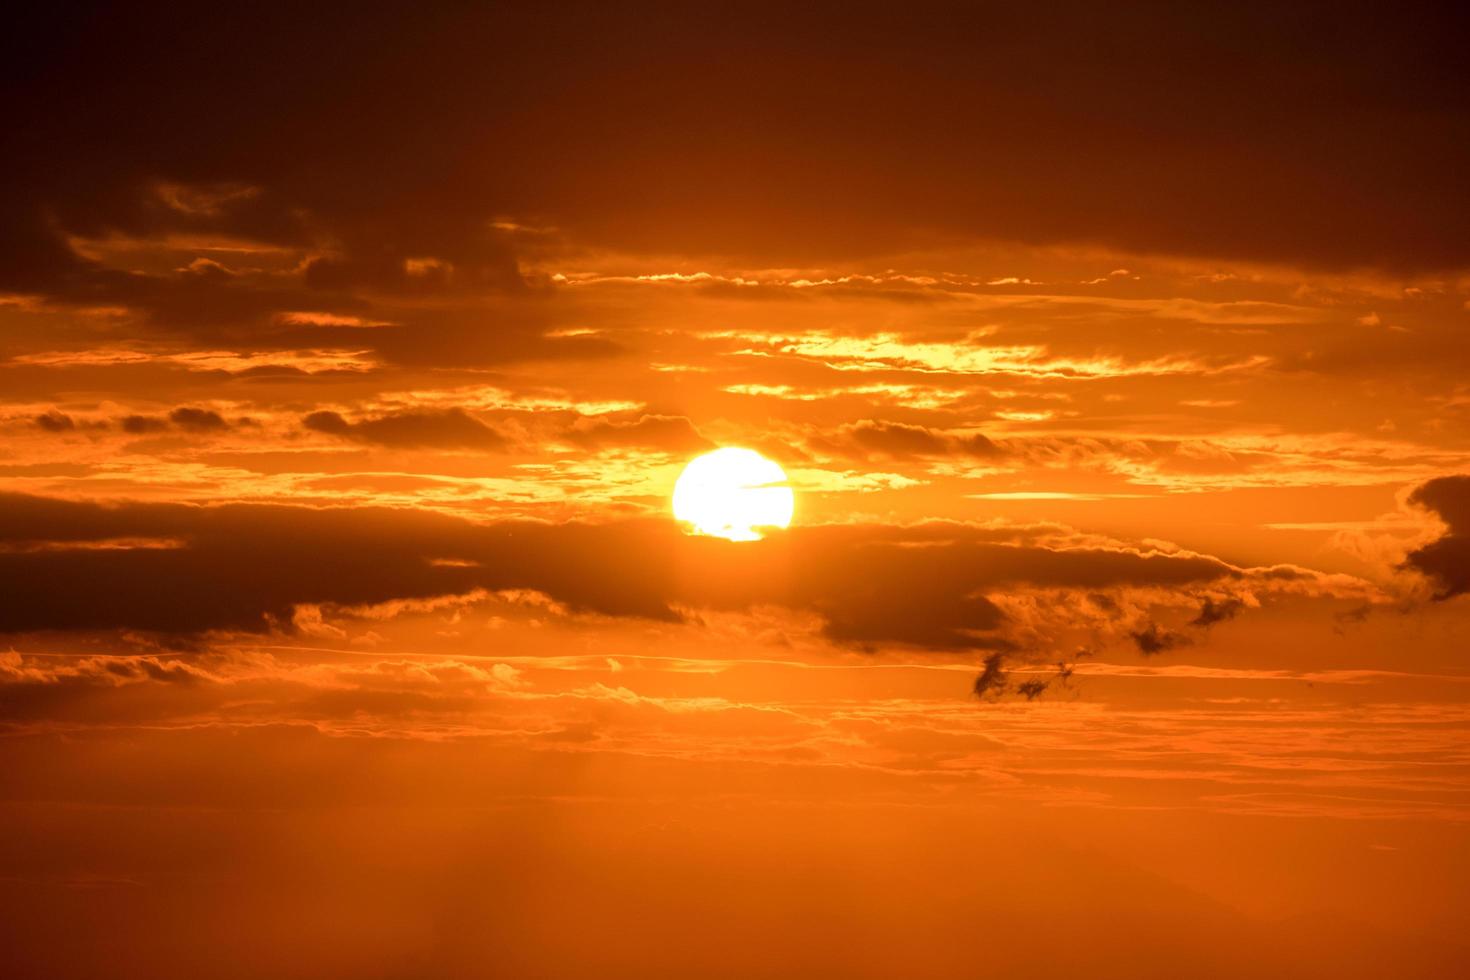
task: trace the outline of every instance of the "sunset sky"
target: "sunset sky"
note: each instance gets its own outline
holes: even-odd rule
[[[457,978],[1458,977],[1470,963],[1470,92],[1464,16],[1447,5],[1160,4],[53,5],[12,22],[0,56],[0,975],[19,977]],[[720,446],[753,449],[783,468],[795,498],[795,519],[752,542],[699,534],[674,519],[670,495],[686,463]]]

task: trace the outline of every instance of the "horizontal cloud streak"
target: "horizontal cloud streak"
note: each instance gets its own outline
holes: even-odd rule
[[[287,629],[300,605],[359,606],[485,590],[533,590],[574,610],[605,615],[677,620],[680,608],[747,609],[766,604],[818,614],[832,639],[862,645],[898,644],[941,649],[1008,648],[1008,617],[984,592],[1023,587],[1098,589],[1130,587],[1187,588],[1254,575],[1208,556],[1010,538],[1006,531],[942,522],[903,527],[861,525],[797,528],[754,547],[684,535],[666,522],[641,521],[607,524],[474,523],[442,516],[373,508],[346,510],[275,506],[110,505],[7,495],[0,525],[0,543],[161,540],[184,541],[184,548],[18,548],[0,553],[0,581],[10,599],[0,614],[0,630],[144,630],[170,634]],[[1264,574],[1285,581],[1310,579],[1309,573],[1281,570]]]

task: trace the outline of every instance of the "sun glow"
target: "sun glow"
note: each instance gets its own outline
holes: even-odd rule
[[[723,537],[733,541],[752,541],[761,539],[760,528],[783,528],[789,526],[794,510],[794,495],[780,466],[751,449],[725,447],[697,457],[686,466],[675,485],[672,502],[675,519],[690,525],[694,533]]]

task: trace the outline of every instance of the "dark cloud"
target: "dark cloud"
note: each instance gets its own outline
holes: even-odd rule
[[[232,423],[213,410],[187,406],[180,406],[170,411],[166,417],[150,416],[135,414],[125,416],[118,420],[118,424],[125,433],[133,435],[145,435],[161,433],[173,428],[196,434],[206,434],[223,432],[232,428]],[[240,424],[252,424],[247,420],[238,420]]]
[[[75,422],[70,416],[54,409],[38,415],[33,419],[36,426],[47,432],[58,433],[73,431],[76,427]]]
[[[130,434],[151,434],[167,430],[168,422],[164,419],[155,417],[139,415],[130,415],[121,419],[120,424],[123,430]]]
[[[963,455],[982,457],[995,457],[1005,454],[1003,449],[981,433],[957,433],[911,424],[872,420],[862,420],[839,427],[835,440],[827,440],[828,444],[836,448],[855,448],[861,455],[876,455],[900,459],[913,457]]]
[[[552,336],[572,299],[536,272],[557,249],[739,258],[763,268],[975,241],[1079,242],[1158,252],[1423,271],[1470,263],[1470,238],[1453,218],[1470,203],[1463,179],[1470,151],[1453,138],[1466,107],[1463,59],[1447,42],[1458,17],[1273,11],[1099,10],[1079,2],[1048,11],[954,10],[906,19],[859,8],[839,17],[772,6],[661,11],[630,30],[627,14],[587,7],[571,18],[523,4],[434,11],[345,8],[315,19],[252,8],[162,13],[95,4],[59,29],[29,30],[22,15],[9,34],[33,39],[7,63],[0,189],[0,291],[125,311],[135,339],[185,340],[239,352],[298,349],[361,350],[383,370],[607,358],[624,352],[609,336]],[[986,437],[869,421],[847,433],[847,451],[902,456],[997,453]],[[135,244],[244,241],[248,260],[175,256],[166,265]],[[359,315],[382,325],[370,330],[285,323],[279,315],[304,309]],[[98,320],[66,328],[103,337],[110,328]],[[102,258],[86,242],[132,243]],[[555,45],[506,43],[553,36]],[[279,378],[290,367],[252,369]]]
[[[1154,622],[1149,622],[1145,627],[1129,634],[1139,651],[1146,656],[1156,655],[1188,645],[1192,642],[1186,635],[1166,629]]]
[[[496,451],[509,449],[510,439],[502,432],[458,407],[440,411],[402,411],[350,422],[338,411],[315,411],[300,422],[305,428],[359,442],[397,448],[434,448]],[[545,438],[563,439],[588,450],[635,447],[674,453],[694,453],[714,447],[684,416],[658,416],[654,414],[584,417],[569,413],[556,413],[560,420],[543,433]]]
[[[1033,678],[1018,684],[1016,688],[1017,693],[1025,697],[1026,701],[1033,701],[1048,689],[1049,683],[1042,680]]]
[[[1034,677],[1028,678],[1012,686],[1009,672],[1005,669],[1006,655],[1001,652],[994,652],[985,657],[982,664],[982,669],[973,682],[973,695],[978,698],[998,699],[1011,691],[1028,702],[1036,700],[1051,687],[1051,682]],[[1064,672],[1059,670],[1058,677],[1063,684],[1070,676],[1070,669]]]
[[[1455,475],[1432,479],[1413,490],[1408,498],[1409,503],[1433,512],[1445,526],[1445,533],[1435,541],[1409,552],[1403,565],[1428,577],[1439,586],[1434,598],[1446,600],[1470,591],[1470,475]]]
[[[0,655],[0,718],[9,723],[36,718],[52,720],[69,717],[89,717],[95,719],[100,698],[124,685],[152,682],[180,687],[192,687],[213,679],[210,673],[188,659],[155,655],[90,657],[72,660],[28,663],[16,654]]]
[[[170,412],[168,418],[174,425],[188,432],[202,433],[222,431],[230,427],[224,418],[212,410],[184,406],[176,408]]]
[[[1368,621],[1373,612],[1373,606],[1367,602],[1335,614],[1334,613],[1335,631],[1344,632],[1347,627],[1359,625]]]
[[[1199,614],[1189,622],[1191,626],[1206,628],[1234,618],[1244,609],[1245,605],[1243,601],[1234,597],[1227,597],[1217,602],[1211,597],[1205,596]]]
[[[818,614],[829,638],[860,647],[894,645],[940,649],[1011,649],[1007,617],[985,592],[1033,585],[1094,590],[1126,586],[1190,587],[1243,574],[1214,558],[1133,551],[1001,543],[985,528],[938,522],[910,527],[818,526],[790,530],[755,546],[685,535],[667,521],[637,521],[603,525],[511,523],[482,525],[435,514],[373,508],[347,510],[235,505],[218,507],[154,504],[105,505],[10,495],[1,499],[0,568],[0,633],[57,630],[137,630],[179,635],[214,630],[262,631],[287,627],[298,604],[353,606],[486,590],[536,590],[576,611],[677,621],[685,608],[744,610],[765,604]],[[101,549],[77,546],[88,541],[135,540],[145,546]]]
[[[982,671],[977,676],[973,684],[973,692],[976,697],[983,697],[989,694],[998,694],[1004,691],[1008,682],[1008,675],[1004,668],[1004,657],[1002,653],[997,652],[989,655],[984,659]]]
[[[320,411],[309,414],[303,420],[303,425],[311,430],[360,442],[398,448],[477,449],[491,451],[505,449],[507,442],[502,434],[458,408],[441,411],[401,412],[350,422],[337,412]]]
[[[1340,266],[1455,268],[1470,262],[1462,123],[1470,98],[1460,43],[1465,15],[1454,5],[1276,5],[1100,7],[1075,1],[1041,9],[939,4],[896,10],[706,4],[639,17],[622,8],[579,6],[575,16],[530,4],[425,9],[363,4],[308,18],[268,6],[155,10],[103,3],[67,19],[64,30],[44,11],[18,17],[8,34],[28,41],[6,64],[0,288],[75,298],[159,285],[104,271],[66,246],[66,236],[228,234],[313,251],[299,287],[333,292],[521,288],[513,254],[491,223],[501,214],[535,220],[591,245],[685,253],[757,255],[770,261],[892,251],[938,237],[1096,243],[1129,249]]]

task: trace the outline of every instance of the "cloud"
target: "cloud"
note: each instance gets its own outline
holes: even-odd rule
[[[1005,455],[1005,450],[981,433],[959,433],[917,425],[868,419],[842,425],[834,438],[822,441],[821,445],[865,456],[872,455],[896,459],[919,457],[966,456],[993,458]]]
[[[166,417],[131,414],[118,419],[117,423],[122,431],[130,435],[147,435],[165,432],[173,427],[192,434],[212,434],[224,432],[233,428],[232,423],[214,410],[188,406],[181,406],[171,410]]]
[[[127,433],[136,435],[156,433],[167,430],[168,424],[165,419],[134,414],[125,417],[120,420],[121,428]]]
[[[1033,677],[1017,685],[1016,691],[1028,701],[1033,701],[1048,689],[1050,683]]]
[[[1206,596],[1203,601],[1199,614],[1191,621],[1190,625],[1203,628],[1207,628],[1221,622],[1227,621],[1234,618],[1245,608],[1245,603],[1241,599],[1231,596],[1216,602],[1212,597]]]
[[[7,101],[12,128],[32,135],[27,153],[7,155],[0,197],[0,289],[92,302],[127,298],[175,325],[201,314],[238,321],[290,306],[259,283],[121,273],[76,252],[75,238],[225,236],[306,256],[286,292],[368,297],[523,290],[514,228],[554,226],[578,244],[666,254],[759,255],[768,265],[907,250],[917,239],[1093,243],[1129,250],[1341,267],[1448,269],[1470,263],[1470,246],[1455,216],[1465,212],[1468,149],[1443,137],[1460,119],[1456,14],[1448,8],[1397,19],[1341,10],[1310,64],[1294,54],[1321,26],[1311,13],[1239,6],[1212,17],[1205,32],[1190,9],[1111,10],[1067,4],[1047,15],[951,10],[939,32],[930,20],[851,11],[838,32],[821,12],[770,8],[739,17],[664,17],[653,30],[627,31],[617,10],[590,10],[572,21],[539,7],[488,7],[412,19],[412,46],[391,14],[360,8],[307,24],[261,8],[226,15],[203,6],[188,17],[107,10],[74,22],[18,65]],[[219,113],[244,92],[291,102],[288,113]],[[700,120],[716,104],[745,149],[737,161]],[[507,49],[505,38],[558,36],[556,50]],[[1058,70],[1018,90],[1042,49]],[[1004,142],[952,121],[974,114],[989,120]],[[1171,133],[1165,142],[1119,138],[1130,126]],[[1209,195],[1196,189],[1201,160],[1218,176]],[[117,51],[130,52],[126,75],[113,69]],[[874,139],[874,116],[897,121]],[[1324,99],[1354,112],[1323,114]],[[1264,220],[1290,209],[1294,222]]]
[[[998,652],[989,654],[984,660],[982,671],[977,675],[973,684],[973,692],[975,696],[982,697],[988,694],[998,694],[1006,688],[1008,680],[1008,675],[1004,668],[1004,655]]]
[[[444,450],[470,450],[503,451],[512,449],[512,438],[459,407],[442,410],[400,411],[350,422],[338,411],[314,411],[300,421],[304,428],[353,441],[394,448],[440,448]],[[571,413],[552,413],[554,421],[538,435],[594,451],[612,448],[650,448],[668,453],[696,453],[714,447],[684,416],[659,416],[650,413],[633,416],[581,416]]]
[[[53,409],[47,412],[37,415],[34,420],[36,426],[49,433],[59,433],[71,431],[76,428],[75,422],[70,416]]]
[[[178,427],[188,432],[203,433],[222,431],[230,427],[223,417],[213,410],[190,407],[179,407],[169,413],[169,420]]]
[[[34,425],[46,432],[58,435],[80,429],[105,430],[114,424],[127,435],[149,435],[175,430],[197,435],[219,434],[241,427],[257,426],[259,422],[249,417],[239,417],[228,419],[215,410],[196,406],[180,406],[170,410],[166,416],[131,414],[110,419],[83,417],[79,419],[53,409],[34,418]]]
[[[1430,480],[1414,489],[1407,498],[1409,503],[1434,513],[1445,526],[1443,535],[1431,542],[1408,553],[1403,566],[1428,576],[1437,585],[1436,600],[1445,600],[1470,592],[1470,475],[1453,475]]]
[[[1167,629],[1154,622],[1149,622],[1145,627],[1129,634],[1139,651],[1147,656],[1155,655],[1188,645],[1192,642],[1188,636]]]
[[[411,411],[389,414],[350,422],[339,413],[331,411],[317,411],[306,416],[302,423],[307,429],[359,442],[396,448],[475,449],[493,451],[505,449],[508,441],[502,434],[459,408],[440,411]]]
[[[1012,686],[1010,673],[1005,669],[1006,654],[994,651],[983,659],[981,672],[975,676],[972,687],[973,695],[977,698],[995,700],[1012,691],[1029,702],[1035,700],[1049,689],[1052,682],[1035,677],[1029,677]],[[1065,685],[1073,671],[1064,663],[1058,663],[1055,680]]]
[[[944,521],[904,527],[858,525],[805,527],[774,535],[757,547],[686,535],[664,520],[602,524],[476,523],[430,513],[373,508],[337,509],[253,505],[99,504],[6,494],[0,503],[0,586],[8,600],[0,609],[0,632],[132,630],[178,636],[213,631],[290,631],[297,607],[350,608],[482,591],[525,590],[543,595],[572,612],[676,621],[695,609],[746,611],[769,605],[817,615],[830,640],[867,649],[895,646],[948,650],[1016,650],[1010,617],[991,594],[1038,587],[1089,590],[1130,588],[1187,589],[1248,574],[1209,556],[999,539],[994,529]],[[127,541],[181,541],[178,547],[127,547]],[[79,545],[102,540],[123,543],[106,549]]]

